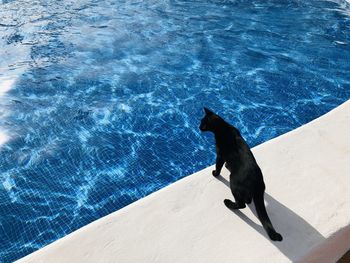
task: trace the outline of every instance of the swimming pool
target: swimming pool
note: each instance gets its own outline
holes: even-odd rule
[[[0,6],[0,214],[0,262],[10,262],[34,251],[81,227],[214,162],[213,137],[200,133],[198,128],[203,106],[209,107],[237,126],[252,147],[293,129],[323,114],[350,98],[350,7],[343,1],[181,1],[102,1],[96,0],[74,1],[29,1],[3,0]]]

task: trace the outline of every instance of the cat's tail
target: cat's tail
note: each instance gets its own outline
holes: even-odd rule
[[[278,233],[275,230],[269,218],[265,207],[264,200],[264,192],[260,193],[262,194],[256,194],[253,198],[257,213],[258,217],[264,228],[271,240],[276,241],[282,241],[282,236]]]

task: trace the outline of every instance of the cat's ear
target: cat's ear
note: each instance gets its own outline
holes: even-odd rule
[[[206,115],[213,115],[214,113],[210,110],[208,108],[204,107],[204,112],[205,110]]]

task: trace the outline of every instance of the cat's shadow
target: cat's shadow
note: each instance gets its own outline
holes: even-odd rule
[[[274,245],[287,257],[293,262],[295,261],[309,251],[311,247],[325,240],[325,238],[311,225],[301,217],[269,195],[265,191],[265,200],[267,204],[266,208],[272,223],[277,231],[283,236],[283,242],[275,242],[270,240],[262,226],[256,223],[239,210],[230,210],[234,213],[259,233],[267,239]],[[229,181],[221,176],[216,178],[230,188]],[[248,207],[257,218],[256,211],[253,202]],[[235,200],[233,197],[229,199]]]

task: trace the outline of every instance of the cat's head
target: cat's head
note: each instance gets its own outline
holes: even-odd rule
[[[219,121],[220,117],[213,112],[207,108],[204,107],[205,115],[202,119],[201,122],[200,127],[199,127],[201,131],[210,131],[214,132],[214,131],[217,126],[217,122]]]

